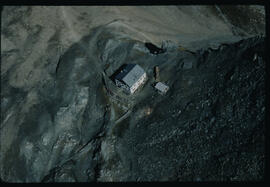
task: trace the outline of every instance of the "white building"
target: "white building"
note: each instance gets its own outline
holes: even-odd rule
[[[139,65],[135,64],[128,64],[124,66],[120,73],[115,76],[115,81],[116,85],[124,89],[127,93],[132,94],[142,85],[146,82],[147,78],[146,73]]]
[[[164,95],[169,89],[169,87],[163,83],[162,82],[158,82],[155,86],[155,90],[156,88],[160,94]]]

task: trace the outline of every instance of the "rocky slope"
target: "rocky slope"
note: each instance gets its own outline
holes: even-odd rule
[[[0,166],[1,180],[11,182],[133,181],[195,181],[262,180],[264,176],[265,86],[265,65],[264,36],[257,36],[264,33],[264,16],[263,7],[258,6],[234,7],[194,6],[184,7],[180,6],[128,7],[4,7],[2,11],[1,46],[1,148]],[[146,70],[149,80],[143,88],[132,96],[118,95],[120,102],[106,93],[105,85],[118,92],[108,77],[124,63],[138,63]],[[171,86],[166,96],[158,95],[152,88],[153,78],[153,68],[157,64],[160,68],[161,80]],[[145,46],[143,42],[150,42],[166,49],[165,53],[153,56]],[[118,119],[126,112],[124,108],[129,108],[123,121]],[[242,10],[250,13],[247,17]],[[236,16],[232,13],[239,10]]]

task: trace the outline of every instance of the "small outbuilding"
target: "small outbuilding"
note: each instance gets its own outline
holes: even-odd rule
[[[155,86],[155,88],[159,93],[163,95],[166,94],[166,93],[169,89],[169,87],[163,83],[162,82],[158,82]]]
[[[141,66],[140,66],[136,64],[126,64],[126,65],[122,67],[121,71],[115,76],[115,84],[119,87],[123,88],[127,93],[132,94],[142,85],[146,82],[147,78],[146,73]]]

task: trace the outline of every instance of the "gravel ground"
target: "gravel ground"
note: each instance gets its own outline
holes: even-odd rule
[[[265,58],[264,43],[265,27],[264,10],[262,6],[131,6],[94,6],[90,7],[50,6],[5,6],[1,12],[1,101],[0,172],[2,181],[11,182],[48,182],[123,181],[230,181],[263,180],[265,163],[264,145],[265,117]],[[119,123],[115,124],[116,117],[124,112],[112,103],[104,88],[103,72],[109,76],[124,63],[135,63],[141,65],[146,71],[149,79],[141,90],[132,96],[124,96],[127,101],[132,103],[129,116]],[[157,64],[160,68],[160,79],[171,87],[164,97],[153,91],[153,68]],[[151,54],[143,43],[148,42],[165,48],[167,52],[157,55]],[[117,90],[108,78],[108,86],[112,89]],[[256,53],[258,58],[253,60]]]

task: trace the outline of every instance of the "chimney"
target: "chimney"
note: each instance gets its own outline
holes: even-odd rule
[[[159,69],[159,67],[157,66],[154,67],[154,72],[155,80],[156,82],[160,82]]]

